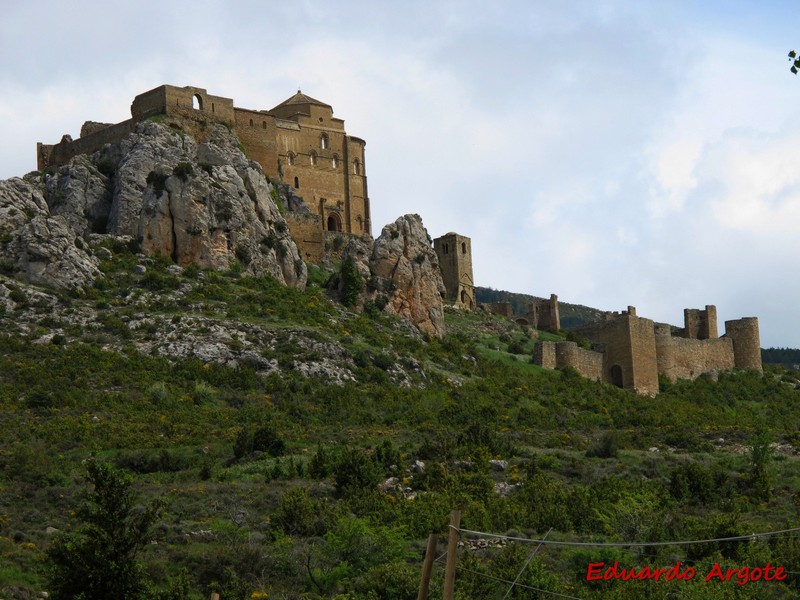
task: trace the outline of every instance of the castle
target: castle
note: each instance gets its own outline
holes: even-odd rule
[[[135,130],[136,123],[155,118],[202,141],[210,134],[209,124],[218,123],[227,126],[235,133],[248,157],[258,162],[268,177],[286,182],[293,194],[302,198],[309,210],[289,212],[285,215],[290,232],[305,260],[319,264],[325,255],[326,240],[337,234],[371,235],[371,221],[365,161],[365,140],[346,134],[343,119],[335,118],[330,105],[305,95],[301,91],[269,110],[252,110],[235,107],[232,99],[208,94],[203,88],[163,85],[135,97],[131,106],[132,118],[117,124],[85,122],[76,141],[66,134],[58,144],[37,144],[37,162],[39,171],[61,166],[78,154],[92,154],[108,143],[118,143]]]
[[[659,390],[659,375],[673,382],[679,379],[694,379],[704,374],[715,376],[718,372],[736,369],[754,369],[762,372],[758,318],[750,317],[725,322],[725,336],[718,337],[716,306],[709,305],[702,309],[684,309],[684,329],[674,329],[670,326],[637,316],[634,306],[618,313],[606,313],[604,320],[573,330],[591,342],[592,349],[582,348],[574,341],[554,342],[537,342],[534,352],[534,363],[550,369],[570,367],[585,377],[609,383],[647,395],[656,395]]]
[[[132,118],[117,124],[85,122],[76,141],[66,134],[57,145],[37,144],[37,160],[39,171],[63,165],[76,155],[94,153],[107,143],[119,143],[143,121],[155,118],[204,142],[210,136],[211,124],[222,124],[234,131],[248,157],[258,162],[267,176],[282,183],[291,203],[285,216],[291,235],[305,261],[318,263],[332,254],[330,249],[341,235],[371,235],[370,203],[367,188],[364,139],[346,134],[343,120],[334,117],[332,106],[299,92],[270,110],[252,110],[235,107],[232,99],[211,95],[203,88],[163,85],[135,97],[131,106]],[[548,369],[571,367],[583,376],[652,396],[659,390],[659,375],[673,381],[739,368],[762,370],[758,321],[753,317],[725,322],[725,336],[718,336],[716,307],[707,305],[705,309],[685,309],[683,330],[637,316],[633,306],[620,313],[607,313],[604,320],[578,328],[577,333],[590,342],[591,350],[572,341],[536,343],[533,362]],[[468,310],[477,308],[473,275],[471,239],[451,231],[433,241],[446,291],[446,299]],[[560,322],[557,295],[530,304],[526,315],[513,316],[509,302],[481,306],[485,309],[541,331],[560,331]]]

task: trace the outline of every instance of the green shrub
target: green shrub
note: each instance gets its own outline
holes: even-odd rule
[[[376,464],[366,452],[358,448],[346,447],[342,452],[334,468],[334,482],[337,492],[341,495],[357,495],[362,492],[374,488],[380,480],[381,474]]]
[[[348,256],[342,263],[340,273],[342,284],[341,301],[346,306],[354,306],[358,301],[362,286],[362,277],[358,270],[352,257]]]
[[[188,181],[188,179],[194,172],[191,163],[185,162],[181,162],[176,165],[173,169],[173,174],[178,177],[184,182]]]
[[[618,449],[616,435],[613,431],[608,431],[603,434],[598,441],[589,448],[586,452],[586,457],[595,457],[607,459],[610,458],[616,458],[618,455]]]
[[[165,185],[168,175],[163,174],[155,171],[151,171],[147,176],[146,181],[147,185],[152,187],[156,195],[159,195],[163,193],[165,189]]]

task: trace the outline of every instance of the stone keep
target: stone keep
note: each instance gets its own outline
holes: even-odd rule
[[[471,238],[451,232],[434,240],[434,249],[437,255],[448,300],[453,301],[456,305],[470,310],[476,308],[471,249]]]

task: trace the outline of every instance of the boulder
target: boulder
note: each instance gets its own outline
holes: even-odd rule
[[[418,214],[400,216],[394,223],[384,226],[380,235],[374,242],[369,262],[374,287],[387,298],[386,311],[405,317],[424,333],[433,337],[441,337],[445,334],[443,300],[445,291],[437,256],[431,245],[431,240]]]

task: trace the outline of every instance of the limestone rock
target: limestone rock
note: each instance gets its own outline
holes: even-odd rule
[[[406,317],[424,333],[434,337],[442,337],[445,333],[443,302],[445,290],[436,255],[420,217],[414,214],[401,216],[392,224],[386,225],[374,243],[369,261],[370,272],[378,290],[388,297],[386,308],[389,312]]]
[[[98,274],[99,258],[92,256],[83,240],[103,233],[140,240],[145,254],[171,256],[180,267],[194,262],[204,268],[229,269],[237,260],[246,272],[253,275],[269,274],[287,285],[303,288],[308,274],[287,225],[273,199],[273,191],[260,166],[243,155],[233,134],[221,125],[215,126],[204,143],[157,123],[143,122],[120,144],[106,146],[92,156],[78,155],[52,175],[35,174],[0,182],[0,258],[2,271],[15,273],[28,280],[61,288],[89,286]]]
[[[194,263],[207,268],[226,269],[236,259],[253,275],[269,274],[291,287],[304,287],[307,279],[306,268],[290,235],[288,227],[273,199],[271,186],[257,163],[247,160],[238,148],[236,138],[224,127],[217,125],[208,141],[199,145],[194,140],[154,123],[139,125],[136,133],[123,142],[123,156],[117,172],[117,187],[109,221],[109,234],[137,236],[142,239],[142,248],[148,255],[161,254],[171,256],[181,266]]]
[[[75,288],[90,285],[98,274],[98,259],[88,254],[88,247],[72,228],[68,219],[62,215],[52,215],[42,192],[43,180],[39,177],[26,180],[15,178],[0,182],[0,259],[4,271],[32,282],[62,288]]]
[[[383,228],[381,235],[373,242],[368,238],[351,238],[342,255],[343,263],[351,258],[362,282],[361,293],[355,308],[360,309],[368,302],[374,302],[388,312],[404,317],[421,332],[433,337],[442,337],[444,333],[444,298],[445,290],[437,258],[429,237],[418,215],[405,215]],[[341,298],[345,295],[346,279],[340,275],[335,284]]]

